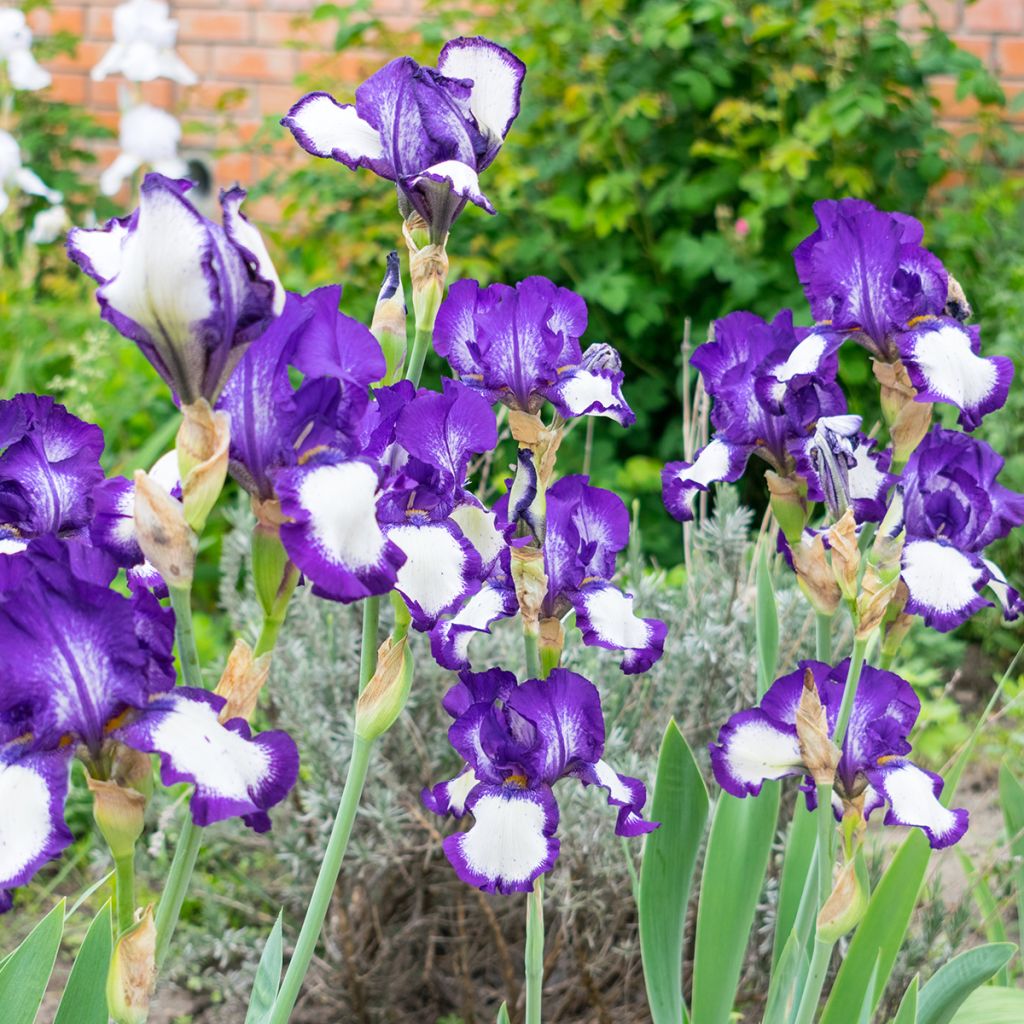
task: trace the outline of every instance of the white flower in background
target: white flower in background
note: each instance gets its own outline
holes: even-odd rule
[[[121,152],[100,177],[100,190],[107,196],[115,196],[127,179],[143,166],[170,178],[180,178],[187,174],[187,163],[179,157],[177,150],[181,137],[181,128],[175,117],[162,109],[146,104],[142,104],[129,109],[122,114],[119,135]]]
[[[28,241],[32,244],[38,246],[48,245],[64,237],[70,224],[70,220],[67,211],[63,205],[57,204],[39,212],[35,217],[28,235]]]
[[[60,203],[63,198],[62,193],[49,188],[34,172],[22,165],[20,149],[15,139],[8,132],[0,131],[0,214],[6,209],[10,201],[8,193],[9,189],[17,189],[27,194],[46,198],[52,204]]]
[[[50,73],[38,64],[31,52],[32,33],[21,10],[3,7],[0,11],[0,62],[6,63],[7,77],[15,90],[37,90],[50,86],[52,79]]]
[[[170,18],[168,4],[160,0],[130,0],[117,7],[114,13],[114,43],[90,74],[94,81],[100,81],[112,74],[120,74],[130,81],[142,82],[166,77],[183,85],[193,85],[199,79],[174,51],[178,28],[177,21]]]

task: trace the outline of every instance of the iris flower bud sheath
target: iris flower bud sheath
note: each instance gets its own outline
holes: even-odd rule
[[[772,470],[767,470],[765,476],[770,494],[770,502],[773,514],[787,540],[794,548],[799,545],[808,516],[807,493],[806,482],[796,477],[782,476]]]
[[[138,912],[136,924],[119,938],[115,946],[108,973],[107,986],[108,1009],[114,1024],[145,1024],[148,1017],[150,1001],[156,978],[155,956],[157,933],[152,910],[150,906]]]
[[[820,534],[805,533],[800,536],[798,543],[791,548],[792,561],[800,587],[816,611],[825,615],[832,615],[837,610],[841,597],[841,593],[825,553],[823,539]]]
[[[870,896],[870,882],[862,847],[841,869],[831,893],[819,912],[817,920],[816,939],[822,942],[833,943],[856,927],[865,914]]]
[[[250,721],[258,703],[259,696],[268,679],[271,663],[270,652],[255,657],[252,649],[243,639],[237,639],[230,653],[223,672],[214,693],[227,701],[217,716],[222,723],[238,718]]]
[[[857,541],[856,524],[852,508],[848,508],[840,520],[829,529],[828,534],[832,569],[837,583],[844,599],[849,602],[856,600],[858,579],[861,559]]]
[[[164,488],[143,471],[137,470],[134,477],[135,491],[133,516],[137,541],[146,559],[157,571],[170,588],[188,589],[193,578],[198,538],[186,520],[183,504],[173,498]]]
[[[394,724],[406,703],[410,692],[413,673],[413,660],[407,644],[407,636],[396,641],[389,636],[378,649],[377,669],[357,701],[355,726],[357,735],[366,740],[373,740],[388,730]]]
[[[893,453],[892,466],[895,472],[905,466],[911,455],[929,431],[932,421],[933,403],[916,401],[917,392],[904,365],[900,362],[888,363],[873,361],[872,366],[874,374],[881,387],[880,398],[884,417],[888,426]]]
[[[146,798],[136,790],[122,786],[115,782],[96,779],[87,775],[87,785],[93,796],[93,812],[94,818],[115,860],[133,856],[136,842],[143,832]]]
[[[182,501],[187,522],[197,534],[201,533],[210,512],[218,499],[227,475],[230,434],[230,417],[227,413],[213,410],[204,398],[182,407],[183,419],[178,432],[176,446],[182,490]]]

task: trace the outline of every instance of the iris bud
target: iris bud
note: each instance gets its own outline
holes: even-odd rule
[[[371,332],[379,343],[385,357],[387,368],[384,383],[389,384],[397,380],[405,360],[407,348],[407,311],[401,277],[399,256],[395,250],[387,255],[387,270],[378,297],[371,325]]]
[[[87,775],[87,785],[93,796],[93,812],[94,818],[116,861],[133,856],[136,842],[143,832],[146,797],[134,789],[124,787],[115,782],[95,779]]]
[[[901,362],[885,363],[875,360],[872,365],[874,374],[882,387],[880,397],[884,417],[888,426],[893,453],[891,471],[897,473],[904,467],[912,454],[931,427],[933,404],[916,401],[916,390],[911,383],[908,372]]]
[[[533,547],[510,548],[511,562],[511,571],[523,621],[524,630],[535,635],[539,632],[540,612],[547,593],[547,579],[544,567],[544,554],[542,549]]]
[[[806,482],[799,478],[780,475],[769,469],[765,474],[770,493],[770,502],[773,514],[788,542],[794,548],[799,545],[808,516]]]
[[[186,521],[196,533],[201,533],[206,521],[222,490],[228,469],[228,452],[230,436],[230,418],[227,413],[212,410],[205,398],[191,404],[182,406],[183,420],[178,432],[176,445]]]
[[[862,919],[866,911],[870,894],[870,883],[862,848],[858,848],[853,858],[846,863],[840,872],[832,892],[819,912],[816,935],[818,941],[832,943],[851,931]]]
[[[390,637],[379,647],[377,669],[357,701],[355,728],[356,734],[365,740],[373,740],[388,730],[394,723],[406,704],[410,692],[413,670],[413,661],[407,645],[407,636],[395,641]]]
[[[107,978],[107,994],[108,1008],[114,1024],[144,1024],[148,1016],[150,1000],[156,977],[155,953],[157,934],[151,906],[137,912],[135,925],[120,937],[115,946]]]
[[[134,476],[135,491],[133,516],[137,540],[146,558],[160,574],[169,587],[186,588],[190,585],[193,577],[198,538],[185,519],[184,507],[147,473],[138,469]]]

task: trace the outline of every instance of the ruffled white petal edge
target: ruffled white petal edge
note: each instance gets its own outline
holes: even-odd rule
[[[244,254],[248,263],[258,276],[270,283],[273,289],[273,299],[272,310],[276,317],[282,313],[286,300],[286,294],[262,237],[258,230],[241,211],[241,205],[246,197],[246,191],[237,187],[221,194],[221,200],[224,230],[228,236]]]
[[[965,809],[948,809],[938,800],[943,788],[943,780],[939,775],[923,769],[909,761],[899,759],[864,773],[872,785],[882,796],[890,807],[883,822],[888,825],[901,825],[922,828],[933,848],[944,848],[957,842],[967,831],[969,814]]]
[[[391,171],[385,158],[381,137],[377,130],[358,115],[353,104],[340,104],[327,92],[313,92],[301,98],[291,109],[281,123],[290,130],[298,143],[310,154],[339,161],[352,169],[366,167],[380,174]]]
[[[478,38],[460,38],[447,42],[439,55],[438,70],[447,77],[471,80],[473,84],[470,96],[470,108],[481,130],[493,139],[503,140],[520,110],[520,95],[526,68],[522,61],[509,51],[488,40]]]
[[[465,814],[467,801],[470,794],[479,781],[472,767],[467,766],[460,774],[451,780],[423,790],[421,795],[425,806],[430,810],[442,816],[451,815],[459,819]]]
[[[616,826],[616,834],[629,837],[646,834],[659,827],[659,823],[645,820],[640,813],[646,801],[646,787],[638,779],[620,774],[602,758],[592,764],[583,765],[577,774],[584,785],[596,785],[608,792],[608,804],[620,808]]]
[[[991,603],[978,594],[987,581],[988,573],[977,556],[962,552],[950,545],[936,541],[914,540],[906,544],[903,551],[902,578],[909,592],[906,609],[908,613],[921,615],[927,625],[945,633],[959,625],[981,608]]]
[[[549,788],[522,789],[513,785],[499,786],[480,785],[474,788],[466,807],[474,818],[474,824],[468,831],[447,837],[443,844],[446,855],[462,880],[487,892],[507,893],[530,890],[535,879],[552,868],[559,852],[559,842],[554,836],[558,821],[558,807]]]
[[[441,666],[454,671],[470,668],[469,645],[475,633],[489,633],[491,625],[501,619],[510,617],[518,611],[518,604],[513,587],[486,583],[452,619],[439,622],[431,632],[431,648],[434,658]]]
[[[1017,589],[1011,586],[1001,568],[995,563],[987,559],[981,559],[990,576],[987,582],[988,588],[996,597],[1006,619],[1012,621],[1019,617],[1022,609],[1021,595]]]
[[[975,352],[975,343],[970,333],[955,321],[944,321],[937,328],[913,331],[903,336],[899,343],[902,358],[920,401],[951,403],[960,410],[959,422],[967,430],[975,429],[987,413],[999,408],[1005,403],[1013,373],[1012,361],[1004,357],[982,357]]]
[[[545,391],[546,396],[567,419],[586,415],[592,415],[610,418],[627,427],[635,421],[635,415],[624,398],[621,387],[625,375],[620,371],[606,370],[590,370],[579,368],[564,377]]]
[[[778,723],[757,707],[738,712],[720,730],[717,744],[709,744],[713,772],[720,786],[734,796],[758,795],[765,781],[803,773],[801,752],[795,728]]]
[[[407,600],[417,628],[430,629],[441,615],[451,612],[479,589],[482,581],[480,555],[453,522],[387,527],[387,536],[406,555],[406,561],[398,571],[395,587]]]
[[[678,462],[667,463],[662,473],[663,500],[667,509],[673,517],[681,521],[693,520],[692,502],[698,492],[707,491],[713,482],[732,482],[738,479],[744,471],[750,451],[748,446],[737,446],[718,438],[714,438],[698,453],[694,463]]]
[[[628,675],[645,672],[662,656],[667,629],[664,623],[655,619],[642,619],[634,613],[634,598],[608,583],[587,584],[582,590],[568,595],[576,611],[577,624],[587,645],[628,652],[620,665]]]
[[[467,503],[457,506],[449,517],[454,521],[468,541],[472,544],[480,557],[482,573],[488,574],[507,545],[503,532],[498,529],[496,513],[484,507],[476,504]]]

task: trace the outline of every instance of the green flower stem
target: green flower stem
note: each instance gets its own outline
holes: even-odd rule
[[[335,820],[325,854],[295,949],[267,1024],[287,1024],[309,967],[325,920],[351,832],[368,771],[373,742],[355,736],[348,774]]]
[[[526,1004],[525,1017],[526,1024],[541,1024],[542,991],[543,987],[544,935],[543,900],[544,875],[535,880],[533,889],[527,894],[527,911],[525,957]]]
[[[361,639],[358,694],[363,692],[376,669],[377,641],[380,613],[380,596],[372,596],[365,599],[363,606],[363,617]]]
[[[404,377],[418,387],[427,354],[433,345],[433,323],[428,326],[416,326],[413,344],[409,357],[409,361]]]
[[[538,679],[543,678],[539,650],[539,638],[537,633],[524,629],[523,635],[527,679]]]
[[[865,662],[867,649],[870,637],[855,639],[842,701],[833,738],[833,742],[841,749],[843,744],[852,711],[857,688],[859,683],[861,672]]]
[[[258,657],[274,650],[284,618],[275,618],[268,616],[264,616],[261,629],[253,654]]]
[[[167,879],[158,906],[155,920],[157,932],[156,965],[159,970],[167,954],[191,878],[202,841],[202,830],[193,823],[190,810],[186,807],[183,825]],[[191,589],[170,587],[170,602],[175,614],[175,637],[185,683],[189,687],[204,688],[195,641],[191,610]]]
[[[816,616],[816,636],[815,655],[817,660],[826,663],[831,663],[832,648],[831,637],[833,616],[818,612]]]
[[[123,934],[134,924],[134,914],[136,902],[135,889],[135,861],[134,850],[129,854],[120,858],[115,858],[115,897],[118,934]]]
[[[834,840],[835,834],[832,805],[832,785],[818,784],[817,789],[817,824],[818,906],[820,910],[830,895],[832,884],[832,869],[835,861]],[[820,999],[835,943],[816,938],[808,976],[794,1024],[811,1024]],[[849,722],[870,638],[856,638],[833,739],[841,750]]]

